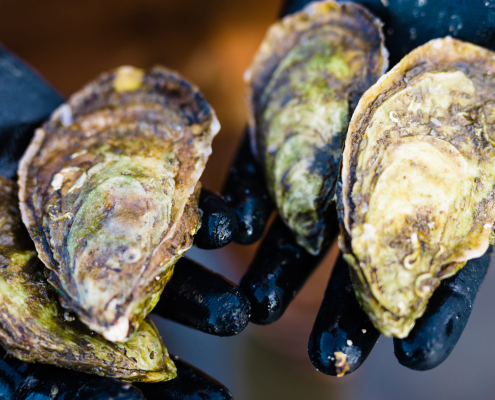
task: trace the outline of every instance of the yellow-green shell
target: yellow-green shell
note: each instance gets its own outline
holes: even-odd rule
[[[298,242],[313,254],[318,254],[325,243],[328,223],[333,219],[329,207],[333,198],[341,158],[343,141],[351,114],[362,94],[380,77],[387,67],[387,56],[381,31],[381,22],[363,7],[353,3],[338,3],[334,1],[323,1],[310,4],[300,12],[288,16],[271,26],[265,38],[245,75],[250,113],[250,125],[256,153],[263,164],[268,187],[282,218],[295,234]]]
[[[44,266],[38,259],[34,246],[22,223],[18,207],[17,188],[14,183],[0,176],[0,343],[10,354],[25,361],[46,363],[90,373],[133,381],[153,382],[169,380],[176,376],[176,368],[169,356],[153,323],[147,319],[142,322],[133,338],[125,344],[118,344],[107,341],[102,336],[91,331],[71,314],[61,307],[56,291],[46,280],[43,273]]]
[[[211,150],[212,139],[220,128],[214,112],[196,88],[175,72],[157,66],[147,72],[131,67],[122,67],[100,77],[72,96],[67,103],[58,108],[47,123],[37,131],[20,164],[19,173],[19,193],[22,216],[42,260],[48,269],[47,277],[60,293],[62,305],[76,313],[85,324],[111,341],[120,342],[128,340],[156,303],[178,260],[192,245],[192,238],[200,225],[200,212],[198,208],[199,180]]]
[[[495,168],[495,53],[480,47],[447,37],[432,41],[414,50],[364,94],[351,120],[342,163],[342,201],[344,209],[341,246],[350,265],[354,286],[358,299],[376,327],[387,336],[406,337],[419,317],[423,314],[428,301],[440,280],[453,275],[469,260],[483,255],[487,249],[495,220],[494,196]]]

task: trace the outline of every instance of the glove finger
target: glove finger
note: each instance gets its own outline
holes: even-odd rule
[[[36,127],[46,120],[54,109],[63,102],[62,96],[46,83],[39,75],[17,58],[0,46],[0,144],[0,174],[11,179],[15,178],[17,173],[17,165],[32,137]]]
[[[174,356],[172,356],[178,371],[177,378],[167,382],[157,383],[139,383],[135,384],[144,394],[148,400],[195,400],[200,398],[203,400],[233,400],[233,396],[227,388],[214,379],[198,369]]]
[[[233,209],[238,219],[238,232],[233,241],[243,244],[250,244],[256,242],[261,236],[273,209],[273,205],[268,194],[261,168],[255,159],[251,151],[249,135],[246,133],[233,164],[230,170],[222,192],[225,198],[227,205]]]
[[[309,340],[308,349],[309,357],[316,369],[328,375],[341,376],[351,373],[363,363],[370,353],[380,335],[360,306],[355,296],[349,272],[349,266],[340,254],[333,270]]]
[[[240,282],[240,286],[248,298],[251,304],[251,322],[264,325],[271,323],[279,319],[283,314],[290,303],[324,256],[325,250],[318,256],[312,256],[296,243],[293,235],[280,218],[277,217],[259,248],[248,270]],[[331,225],[336,230],[329,235],[334,238],[338,232],[338,224]]]
[[[231,336],[239,333],[248,325],[250,313],[250,305],[246,296],[236,285],[219,274],[215,273],[188,259],[182,258],[177,264],[173,275],[161,296],[159,301],[153,310],[155,314],[201,331],[218,336]]]
[[[432,1],[405,0],[397,1],[371,0],[355,0],[381,19],[384,24],[383,31],[385,35],[385,43],[390,55],[390,66],[394,66],[402,58],[414,49],[430,40],[441,37],[450,36],[494,50],[495,44],[492,33],[495,26],[495,0],[483,1],[436,0]],[[299,11],[312,1],[310,0],[286,0],[282,8],[281,16]]]
[[[105,378],[43,364],[33,363],[27,363],[12,357],[7,356],[4,350],[0,348],[0,394],[5,398],[14,400],[39,399],[76,398],[82,400],[92,400],[96,399],[105,400],[189,400],[197,399],[199,392],[203,400],[229,400],[233,398],[230,392],[216,380],[175,356],[172,356],[178,371],[178,377],[168,382],[152,383],[139,383],[131,384],[111,378]]]
[[[280,16],[281,18],[287,15],[300,11],[307,5],[313,1],[311,0],[286,0],[283,4],[281,9]]]
[[[237,234],[237,216],[230,207],[228,207],[222,197],[206,189],[202,189],[199,201],[199,207],[203,213],[201,227],[194,238],[194,245],[203,249],[215,249],[223,247],[230,243]]]
[[[490,259],[491,248],[482,257],[468,261],[464,267],[454,276],[444,280],[436,290],[429,302],[424,315],[417,321],[415,326],[407,338],[403,339],[394,339],[394,352],[399,362],[410,369],[423,371],[434,368],[442,363],[449,356],[459,339],[467,323],[473,307],[476,296],[488,268]]]

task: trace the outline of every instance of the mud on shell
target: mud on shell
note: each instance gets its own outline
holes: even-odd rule
[[[271,27],[245,75],[250,113],[250,125],[254,150],[263,164],[268,187],[283,220],[294,232],[298,242],[312,254],[318,254],[325,243],[327,226],[330,221],[329,206],[333,198],[342,152],[342,146],[351,114],[364,91],[377,81],[387,68],[387,54],[384,47],[380,21],[359,4],[326,1],[311,3],[302,11],[286,17]]]
[[[158,66],[147,72],[131,67],[122,67],[100,77],[72,96],[68,102],[57,109],[47,123],[38,130],[19,167],[19,193],[22,216],[42,260],[48,269],[48,279],[60,292],[62,305],[76,313],[83,322],[110,341],[122,342],[130,338],[146,315],[151,311],[173,271],[174,264],[192,244],[192,239],[200,225],[200,212],[197,205],[200,185],[199,180],[211,150],[212,139],[220,128],[214,112],[197,89],[176,73]]]
[[[469,260],[483,255],[488,247],[495,217],[494,198],[495,168],[495,53],[480,47],[447,37],[432,41],[414,50],[364,94],[351,120],[342,162],[342,191],[339,195],[343,204],[341,246],[351,267],[351,274],[358,299],[376,327],[387,336],[406,337],[417,319],[423,314],[429,298],[441,280],[453,275]]]

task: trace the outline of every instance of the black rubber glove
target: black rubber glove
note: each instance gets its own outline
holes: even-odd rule
[[[223,277],[187,259],[181,259],[175,267],[175,272],[153,312],[198,330],[220,336],[235,335],[244,329],[249,320],[250,306],[246,297],[236,285]],[[41,125],[64,99],[33,71],[18,59],[0,46],[0,174],[10,178],[16,178],[17,164],[29,143],[35,128]],[[2,365],[0,373],[6,374],[0,381],[0,389],[4,384],[6,389],[20,387],[20,382],[39,382],[16,392],[16,399],[24,399],[32,386],[33,393],[48,393],[46,387],[57,386],[61,393],[77,393],[76,387],[85,387],[88,393],[98,393],[99,398],[129,398],[144,399],[143,395],[132,386],[111,380],[49,367],[16,363],[8,358]],[[205,399],[232,399],[229,391],[206,375],[180,361],[176,361],[180,376],[171,382],[138,386],[148,399],[183,399],[196,398],[196,391]],[[199,201],[203,212],[203,229],[198,233],[199,242],[208,248],[216,248],[227,244],[237,230],[237,219],[231,209],[226,206],[221,197],[204,190]],[[119,397],[110,393],[118,393],[124,389],[138,397]],[[13,379],[17,382],[12,386],[9,382]],[[63,398],[72,398],[68,394]],[[53,372],[44,373],[45,369]]]
[[[0,398],[12,400],[23,400],[28,399],[45,400],[68,399],[89,400],[189,400],[197,399],[198,392],[203,400],[228,400],[233,399],[232,395],[225,387],[209,376],[176,357],[172,356],[178,370],[178,377],[168,382],[146,384],[142,383],[132,385],[113,378],[104,378],[97,376],[41,364],[23,362],[11,356],[7,356],[4,350],[0,348]]]
[[[390,66],[395,65],[404,56],[416,47],[434,38],[450,35],[495,50],[495,0],[431,0],[427,1],[409,0],[356,0],[383,20],[387,47],[390,53]],[[407,339],[394,341],[395,353],[400,363],[412,369],[425,370],[433,368],[445,360],[457,342],[468,320],[474,300],[489,263],[489,256],[485,255],[479,259],[470,261],[456,276],[443,281],[430,301],[427,310]],[[308,347],[310,359],[318,370],[331,375],[344,373],[344,365],[336,365],[335,351],[347,354],[348,374],[359,367],[369,354],[380,335],[360,307],[355,297],[346,262],[340,256],[333,273],[311,335]],[[296,243],[290,231],[277,219],[268,232],[240,285],[250,300],[252,308],[251,321],[262,325],[277,321],[319,262],[321,258],[310,255]],[[262,170],[252,155],[247,134],[232,167],[223,192],[228,205],[235,211],[238,217],[238,233],[234,240],[240,243],[252,243],[260,238],[273,207],[265,187]],[[284,5],[281,16],[303,9],[311,0],[287,0]],[[338,233],[338,227],[336,222],[331,228],[335,237]]]

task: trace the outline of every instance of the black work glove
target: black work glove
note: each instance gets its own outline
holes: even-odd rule
[[[199,392],[202,399],[220,400],[232,398],[230,392],[216,381],[177,358],[178,377],[170,382],[137,385],[141,392],[131,385],[112,379],[98,377],[57,368],[38,365],[28,365],[8,356],[0,365],[0,395],[7,393],[6,398],[23,399],[34,393],[50,395],[50,390],[58,390],[58,395],[49,398],[70,398],[82,388],[88,393],[86,398],[111,399],[144,399],[143,394],[150,400],[160,399],[193,399]],[[212,272],[188,259],[183,258],[177,263],[174,274],[153,311],[159,315],[201,331],[220,336],[235,335],[244,329],[249,320],[250,306],[246,297],[237,286],[220,275]],[[0,46],[0,175],[15,179],[18,163],[29,143],[35,129],[43,123],[64,99],[27,66]],[[218,248],[230,242],[237,229],[237,219],[232,210],[226,206],[221,197],[205,190],[200,196],[200,207],[203,211],[202,226],[195,241],[205,248]],[[0,354],[0,361],[5,353]]]
[[[176,378],[168,382],[154,383],[139,383],[131,384],[112,378],[106,378],[66,369],[58,368],[54,366],[35,363],[26,363],[6,354],[4,350],[0,348],[0,398],[12,400],[34,399],[39,400],[69,399],[88,400],[192,400],[198,399],[198,394],[205,400],[229,400],[234,399],[228,389],[212,378],[201,371],[172,355],[178,374]]]
[[[391,67],[413,49],[434,38],[450,35],[495,50],[495,0],[463,0],[357,0],[382,20]],[[470,315],[475,297],[489,265],[489,255],[468,262],[457,275],[443,281],[431,299],[424,315],[406,339],[394,339],[395,354],[400,363],[414,370],[427,370],[437,366],[447,358],[460,337]],[[369,354],[380,335],[357,302],[349,275],[349,267],[340,255],[333,272],[309,341],[308,350],[310,358],[317,369],[327,374],[336,375],[343,370],[335,366],[335,352],[345,353],[350,367],[347,374],[358,368]],[[311,255],[298,245],[289,230],[278,217],[269,230],[246,274],[239,285],[249,298],[252,308],[251,321],[258,324],[269,324],[280,318],[303,284],[319,263],[325,252],[317,257]],[[239,222],[237,235],[234,240],[244,244],[251,244],[260,238],[273,208],[265,186],[262,170],[251,153],[248,135],[246,135],[231,169],[223,193],[228,205],[236,212]],[[282,16],[298,11],[308,4],[310,0],[287,0],[283,6]],[[337,237],[339,230],[336,217],[329,236]]]

